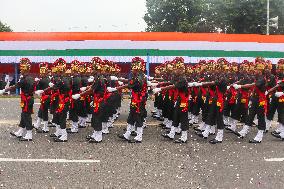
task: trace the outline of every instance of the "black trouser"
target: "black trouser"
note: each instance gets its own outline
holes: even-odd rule
[[[168,95],[166,95],[164,99],[161,108],[162,106],[162,117],[167,118],[168,118],[169,114],[168,109],[170,105],[168,104],[170,104],[170,100]]]
[[[131,125],[135,125],[137,127],[142,127],[143,125],[143,116],[142,112],[136,112],[136,107],[130,106],[130,111],[127,121],[127,123]]]
[[[249,107],[249,112],[247,122],[246,120],[246,125],[251,126],[253,125],[253,122],[256,115],[257,115],[258,122],[258,126],[257,126],[259,130],[265,130],[266,126],[265,117],[265,111],[264,106],[260,106],[258,100],[258,99],[253,97],[252,100],[252,104],[250,108]]]
[[[49,100],[42,102],[41,103],[38,113],[38,117],[42,119],[44,121],[48,121],[48,114],[49,104]]]
[[[26,128],[26,130],[32,130],[33,128],[32,124],[32,120],[31,113],[26,112],[22,112],[21,115],[20,125],[19,126],[23,128]]]
[[[156,101],[157,106],[157,110],[158,109],[162,110],[163,106],[163,99],[162,94],[159,94],[156,99],[157,103]]]
[[[97,108],[95,107],[93,107],[92,117],[91,120],[91,126],[93,127],[94,131],[102,131],[102,124],[104,116],[104,109],[107,108],[105,103],[103,100],[99,105],[98,109],[95,111],[93,111]]]
[[[99,112],[93,112],[91,120],[91,125],[95,131],[101,131],[102,129],[102,112],[98,111]]]
[[[206,97],[205,103],[203,99],[202,99],[204,103],[203,102],[201,108],[202,110],[202,121],[205,122],[207,118],[209,110],[209,97]]]
[[[73,100],[73,102],[71,104],[69,112],[69,119],[73,122],[78,122],[78,108],[79,110],[78,102],[77,100]]]
[[[84,97],[84,99],[79,99],[78,102],[78,112],[77,110],[78,116],[83,117],[87,117],[87,110],[86,105],[87,101]]]
[[[60,129],[66,129],[66,123],[67,115],[67,111],[61,111],[63,112],[59,113],[58,112],[59,120]]]
[[[235,104],[229,103],[228,100],[226,103],[225,101],[224,108],[223,112],[224,116],[231,117],[233,113],[233,110],[235,106]]]
[[[212,126],[216,124],[217,124],[217,129],[224,129],[224,128],[223,111],[221,111],[219,106],[217,106],[217,101],[215,100],[213,100],[212,104],[209,105],[209,109],[207,118],[205,122],[205,124]]]
[[[193,99],[192,99],[188,101],[188,112],[192,114],[193,114],[194,110],[194,103]]]
[[[248,109],[246,103],[240,103],[242,102],[238,103],[234,106],[234,108],[232,114],[232,118],[241,122],[241,123],[245,123],[247,119],[248,113]]]
[[[274,95],[272,95],[271,98],[268,99],[269,101],[267,109],[267,113],[266,115],[268,120],[272,121],[277,109],[278,103],[278,98]]]
[[[284,102],[279,102],[277,107],[278,117],[278,122],[284,125]]]
[[[200,110],[204,102],[201,95],[198,95],[195,102],[193,104],[193,115],[198,116],[200,112]]]
[[[183,131],[187,131],[189,128],[188,111],[183,111],[183,108],[179,107],[179,105],[177,104],[174,110],[173,125],[174,127],[178,127],[180,123],[181,125],[181,130]]]

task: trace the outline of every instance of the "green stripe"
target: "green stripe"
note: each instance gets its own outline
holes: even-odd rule
[[[146,55],[155,56],[178,56],[201,57],[258,57],[258,56],[270,58],[284,58],[284,52],[266,51],[234,51],[212,50],[167,50],[145,49],[71,49],[69,50],[0,50],[0,56],[148,56]]]

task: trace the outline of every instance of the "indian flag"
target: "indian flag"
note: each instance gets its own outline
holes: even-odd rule
[[[50,32],[45,33],[27,32],[13,32],[9,33],[0,33],[0,63],[18,63],[22,57],[26,57],[35,62],[54,62],[57,58],[61,57],[70,62],[75,59],[86,62],[90,61],[92,57],[96,56],[117,62],[130,62],[133,57],[139,56],[152,63],[162,63],[175,57],[180,56],[184,58],[186,63],[190,62],[195,63],[203,59],[207,60],[216,59],[223,57],[230,61],[241,62],[244,60],[253,60],[257,57],[263,57],[270,60],[275,64],[279,59],[284,58],[284,35],[269,35],[243,34],[228,34],[206,33],[189,33],[167,32]]]

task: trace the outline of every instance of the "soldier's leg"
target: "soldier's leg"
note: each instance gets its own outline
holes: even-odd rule
[[[181,126],[181,136],[177,141],[176,139],[175,143],[186,143],[188,139],[188,135],[189,123],[188,114],[187,112],[183,112],[182,109],[179,113],[180,122]]]

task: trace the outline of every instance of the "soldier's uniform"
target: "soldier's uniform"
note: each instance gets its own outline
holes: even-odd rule
[[[253,140],[250,140],[250,143],[259,143],[262,141],[264,130],[265,132],[266,127],[265,116],[267,109],[267,99],[265,94],[266,90],[266,82],[262,75],[259,76],[256,76],[255,83],[251,90],[252,91],[250,100],[249,113],[244,126],[243,126],[242,130],[237,133],[240,138],[244,138],[247,134],[249,130],[253,123],[255,117],[257,114],[258,122],[258,126],[257,124],[258,132],[256,136]],[[254,67],[258,70],[262,70],[264,69],[264,65],[262,61],[257,59]]]
[[[37,83],[36,90],[38,91],[34,92],[39,95],[40,95],[40,105],[36,122],[34,125],[34,126],[38,133],[47,133],[49,132],[48,121],[48,112],[50,105],[50,94],[51,96],[50,90],[46,91],[43,90],[45,90],[49,87],[50,79],[48,75],[47,76],[48,70],[48,63],[40,63],[39,67],[41,77]],[[42,121],[43,123],[43,127],[41,130],[40,127]]]
[[[67,131],[69,133],[78,133],[78,120],[79,122],[78,113],[79,109],[80,109],[78,101],[71,98],[70,101],[69,118],[71,121],[71,128],[68,128]],[[71,86],[72,90],[71,91],[71,95],[77,94],[80,93],[81,83],[81,78],[78,72],[78,66],[80,63],[79,61],[75,60],[71,62],[71,69],[73,76],[71,79]]]
[[[143,128],[143,109],[142,107],[144,106],[143,101],[143,89],[143,83],[145,79],[144,73],[142,72],[145,72],[145,65],[144,60],[138,57],[134,57],[132,61],[132,77],[129,81],[128,84],[128,88],[131,89],[131,97],[130,110],[129,115],[127,121],[127,127],[126,131],[123,135],[119,135],[119,137],[130,142],[131,143],[138,143],[142,142]],[[131,130],[132,132],[136,126],[137,130],[137,132],[136,130],[137,135],[132,141],[130,138],[131,134]]]
[[[35,79],[27,75],[27,72],[29,72],[31,65],[30,60],[26,58],[22,58],[20,61],[20,68],[21,72],[23,75],[20,79],[18,83],[17,82],[16,87],[21,89],[21,95],[20,93],[21,100],[20,105],[22,110],[21,114],[21,118],[19,126],[20,126],[19,130],[17,132],[13,132],[9,133],[13,136],[17,136],[15,137],[20,138],[20,141],[32,141],[32,128],[33,130],[32,122],[32,118],[31,116],[33,113],[34,98],[33,95],[35,88]],[[24,132],[26,132],[25,136],[23,136]]]
[[[55,133],[50,135],[50,137],[53,137],[55,142],[66,142],[67,140],[67,133],[66,126],[67,112],[69,111],[70,101],[70,95],[71,85],[70,80],[69,78],[65,76],[66,66],[66,62],[64,59],[60,58],[55,61],[54,67],[55,65],[57,69],[57,70],[60,75],[57,80],[54,84],[53,88],[56,92],[58,94],[57,99],[58,97],[58,102],[57,106],[56,106],[53,114],[54,122],[56,126],[56,130]]]

